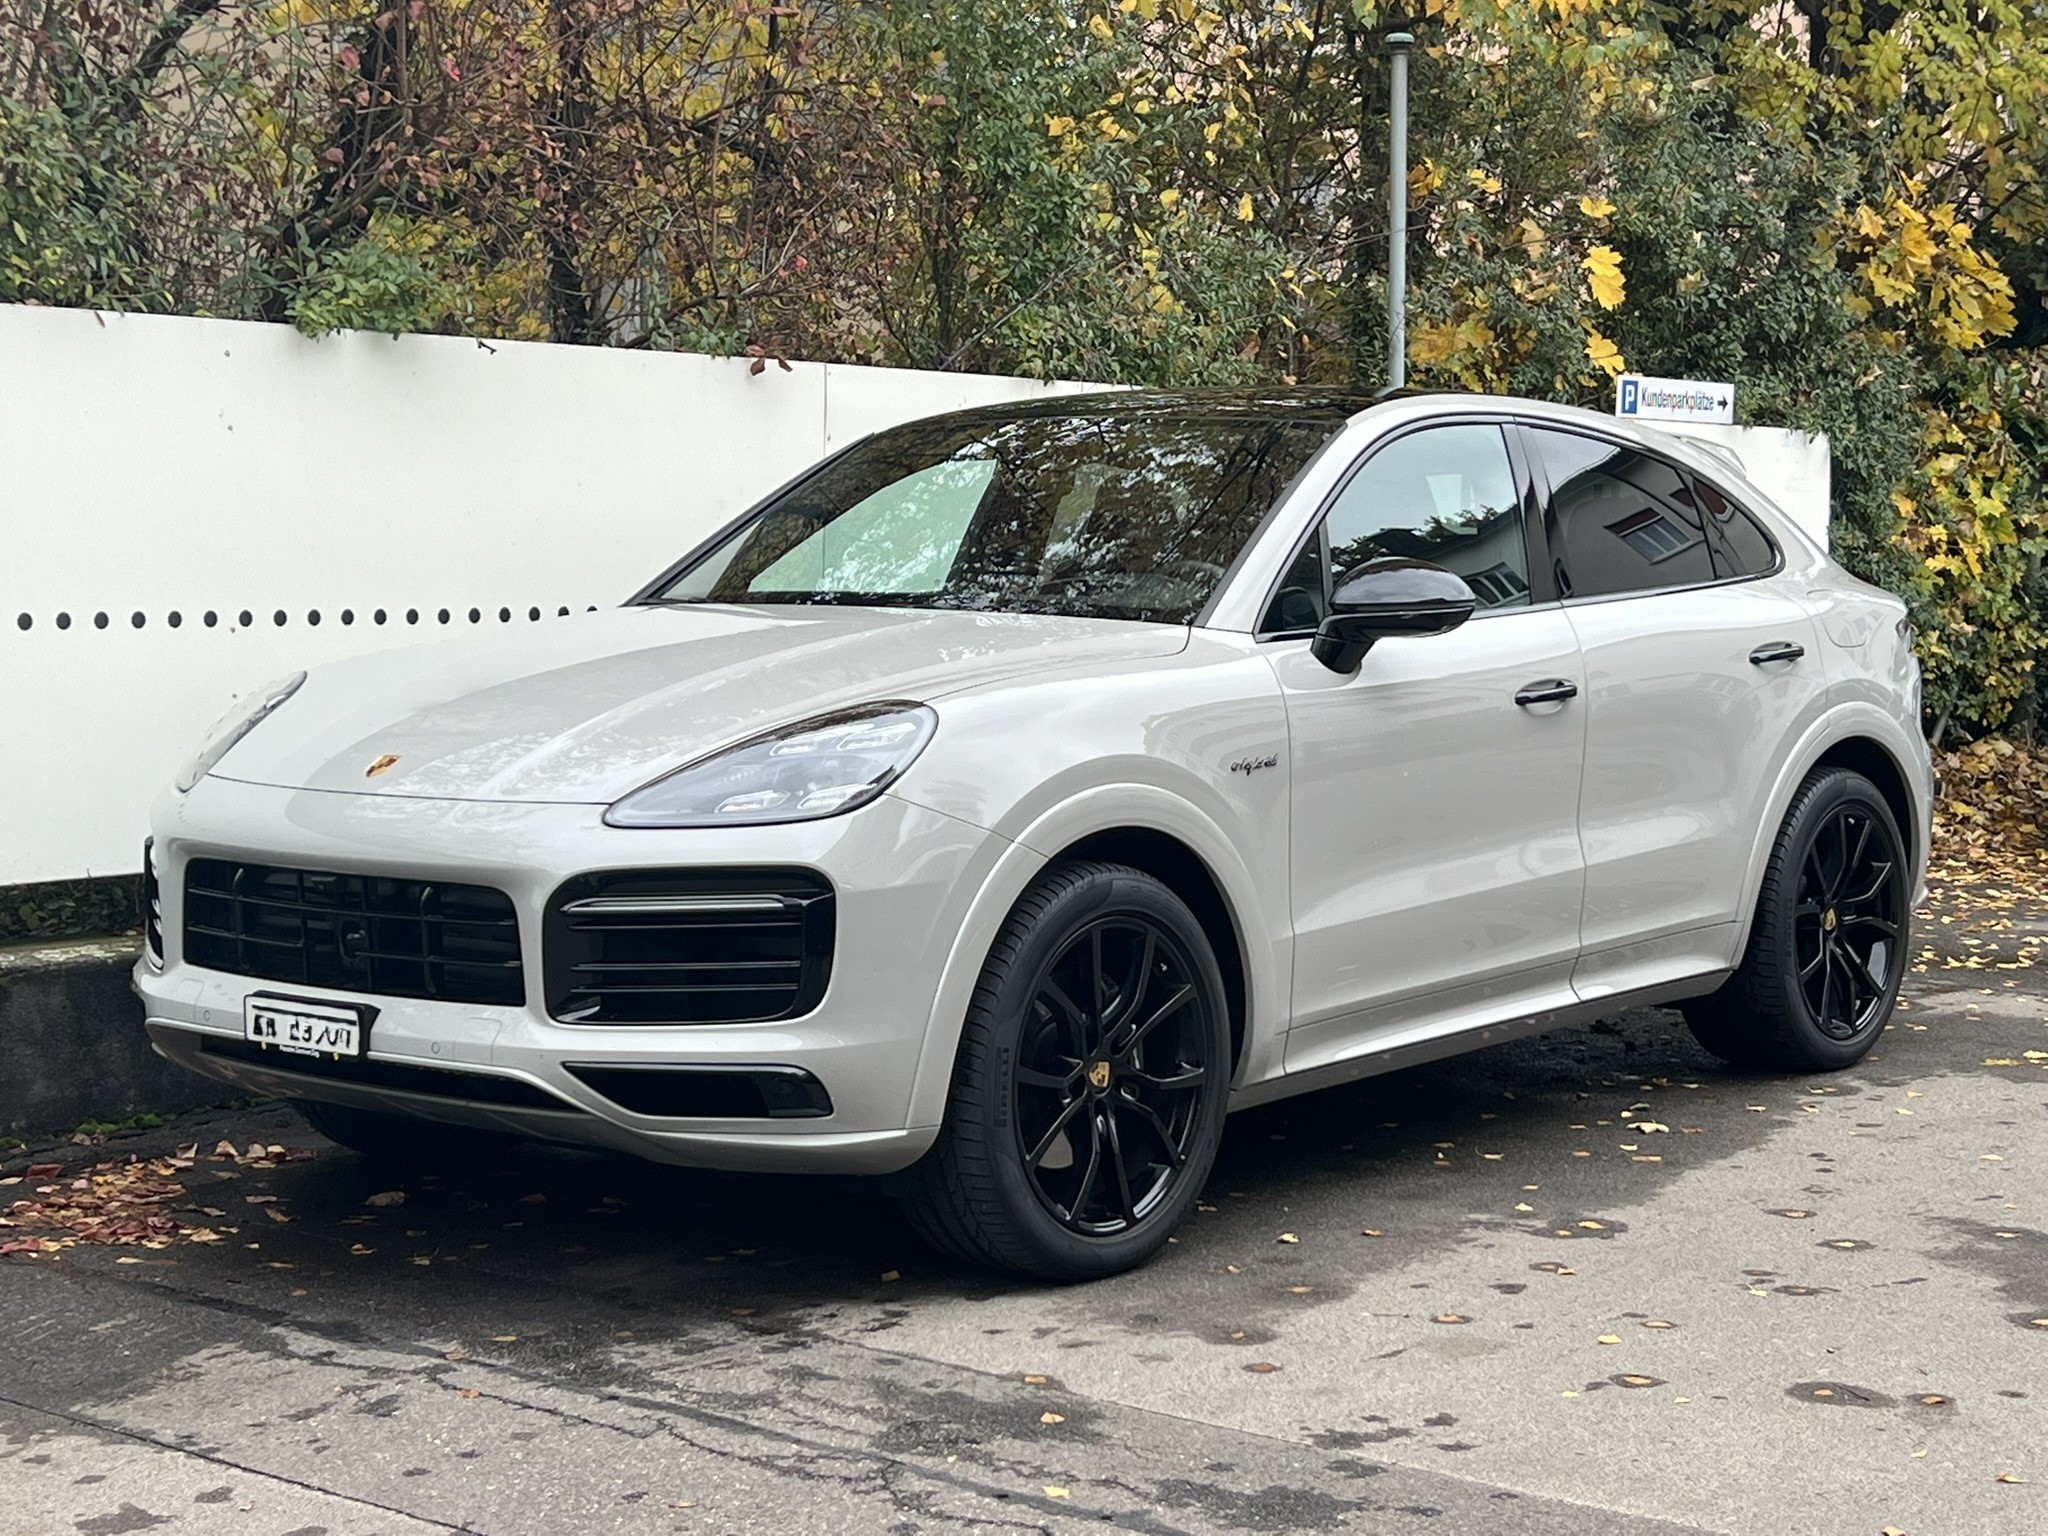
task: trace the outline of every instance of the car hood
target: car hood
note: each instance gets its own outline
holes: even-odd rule
[[[664,772],[765,730],[851,705],[886,699],[925,701],[1027,672],[1172,654],[1188,643],[1185,627],[1051,616],[873,608],[678,605],[625,607],[513,632],[383,652],[319,668],[291,700],[223,756],[213,776],[250,783],[384,796],[469,800],[610,803]],[[371,766],[395,758],[373,777]]]

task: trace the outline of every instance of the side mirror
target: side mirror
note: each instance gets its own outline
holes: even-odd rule
[[[1322,664],[1343,675],[1355,672],[1374,643],[1383,638],[1442,634],[1464,623],[1476,609],[1477,597],[1462,578],[1434,564],[1405,558],[1381,558],[1352,569],[1339,578],[1332,596],[1331,610],[1318,629],[1310,651]]]

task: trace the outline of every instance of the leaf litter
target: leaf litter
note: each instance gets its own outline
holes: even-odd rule
[[[315,1156],[310,1149],[252,1142],[245,1150],[223,1139],[204,1160],[196,1143],[182,1146],[170,1155],[148,1158],[132,1155],[73,1169],[54,1163],[31,1164],[24,1174],[31,1194],[0,1209],[0,1256],[52,1257],[78,1244],[132,1246],[158,1251],[179,1244],[221,1243],[223,1232],[208,1225],[181,1220],[179,1213],[196,1211],[218,1222],[228,1214],[222,1207],[187,1205],[186,1179],[203,1160],[262,1170]],[[274,1197],[247,1197],[274,1222],[291,1220],[275,1208]]]

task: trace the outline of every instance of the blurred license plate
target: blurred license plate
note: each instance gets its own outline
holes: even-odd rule
[[[252,1043],[294,1054],[320,1057],[353,1058],[362,1055],[362,1018],[358,1010],[350,1007],[258,996],[245,999],[245,1038]]]

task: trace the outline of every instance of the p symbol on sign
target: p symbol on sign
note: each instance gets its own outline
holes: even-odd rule
[[[1624,378],[1620,383],[1620,401],[1618,414],[1626,416],[1636,414],[1638,409],[1640,381],[1632,378]]]

